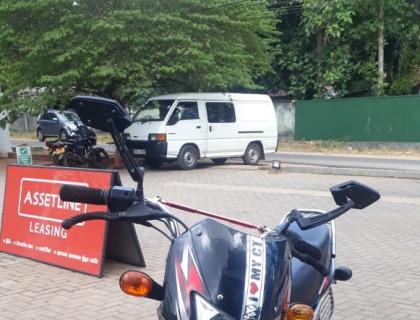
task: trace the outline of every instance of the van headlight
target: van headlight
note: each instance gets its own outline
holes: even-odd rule
[[[195,314],[195,319],[204,320],[231,320],[232,318],[223,314],[198,294],[194,294],[194,304],[195,306],[194,310]]]
[[[158,133],[156,134],[149,134],[149,141],[158,141],[162,142],[166,141],[166,134]]]

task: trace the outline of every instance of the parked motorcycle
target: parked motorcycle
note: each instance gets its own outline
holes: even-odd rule
[[[102,147],[96,147],[96,134],[83,125],[78,125],[79,134],[73,138],[64,141],[65,147],[65,151],[62,158],[63,165],[69,167],[80,167],[88,165],[90,167],[104,169],[108,167],[109,163],[109,155]]]
[[[80,222],[89,220],[126,221],[158,229],[172,242],[166,260],[166,267],[163,287],[146,274],[138,271],[128,271],[120,277],[120,287],[125,293],[161,301],[157,318],[167,320],[271,320],[276,319],[299,320],[330,320],[333,314],[334,304],[331,284],[338,280],[346,281],[352,277],[351,269],[344,267],[335,268],[335,233],[333,220],[351,209],[363,209],[378,200],[380,196],[378,192],[355,181],[349,181],[331,188],[331,193],[338,207],[328,212],[312,210],[293,210],[284,217],[277,226],[271,229],[220,216],[156,198],[148,199],[143,196],[143,169],[137,166],[128,149],[124,144],[120,133],[131,121],[117,101],[95,97],[75,97],[72,103],[78,114],[93,126],[110,132],[132,179],[137,182],[137,189],[115,186],[107,190],[68,185],[62,187],[60,194],[62,200],[96,204],[106,204],[109,210],[105,212],[86,213],[64,220],[62,226],[67,229]],[[190,227],[168,211],[168,206],[204,215],[259,231],[260,235],[251,235],[227,226],[213,219],[206,219]],[[169,233],[162,232],[152,221],[163,222]],[[103,116],[94,118],[99,114]]]
[[[48,152],[50,158],[56,166],[62,166],[63,164],[63,159],[65,151],[65,142],[57,139],[53,140],[46,140],[45,142],[46,148]]]

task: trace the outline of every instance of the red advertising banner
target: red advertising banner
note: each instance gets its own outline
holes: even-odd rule
[[[59,191],[62,184],[71,184],[99,188],[108,188],[113,184],[114,172],[110,171],[100,171],[64,168],[9,165],[7,171],[0,241],[0,251],[32,259],[53,265],[97,276],[102,275],[107,225],[104,221],[81,222],[68,231],[60,227],[63,219],[85,212],[100,211],[107,211],[105,206],[68,202],[60,200]]]

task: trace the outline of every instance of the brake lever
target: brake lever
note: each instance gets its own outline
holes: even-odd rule
[[[84,213],[74,216],[71,217],[62,221],[62,227],[67,230],[71,228],[75,225],[82,222],[86,221],[95,220],[107,220],[105,221],[117,220],[119,219],[122,213],[120,212],[87,212],[89,213]]]
[[[294,249],[298,251],[303,254],[307,254],[309,255],[317,261],[321,259],[322,254],[320,249],[308,242],[303,239],[299,234],[294,232],[290,230],[286,230],[285,233],[288,239],[293,245]]]
[[[119,220],[126,221],[136,223],[140,223],[151,220],[155,220],[163,218],[167,218],[171,216],[163,211],[153,209],[148,206],[145,202],[141,201],[134,204],[128,208],[124,215]]]
[[[303,254],[296,250],[292,244],[290,244],[292,256],[303,262],[308,264],[312,266],[313,267],[324,276],[327,276],[329,273],[328,269],[309,255],[307,254]]]

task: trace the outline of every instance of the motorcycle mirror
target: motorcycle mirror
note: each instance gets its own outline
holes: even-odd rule
[[[348,181],[330,188],[330,190],[336,203],[339,207],[324,214],[305,217],[297,210],[292,210],[289,216],[289,221],[296,221],[302,230],[310,229],[321,225],[335,219],[349,210],[353,208],[358,209],[362,209],[377,201],[380,197],[380,194],[375,190],[356,181]]]
[[[341,206],[348,202],[349,198],[354,203],[352,208],[358,209],[362,209],[370,205],[375,202],[380,198],[380,194],[374,189],[355,181],[350,180],[332,187],[330,190],[335,201],[337,205]]]
[[[112,129],[109,124],[109,119],[112,118],[116,129],[121,132],[133,123],[127,111],[115,100],[105,98],[92,96],[75,96],[70,103],[70,108],[74,109],[81,119],[83,123],[101,131],[110,132]]]

